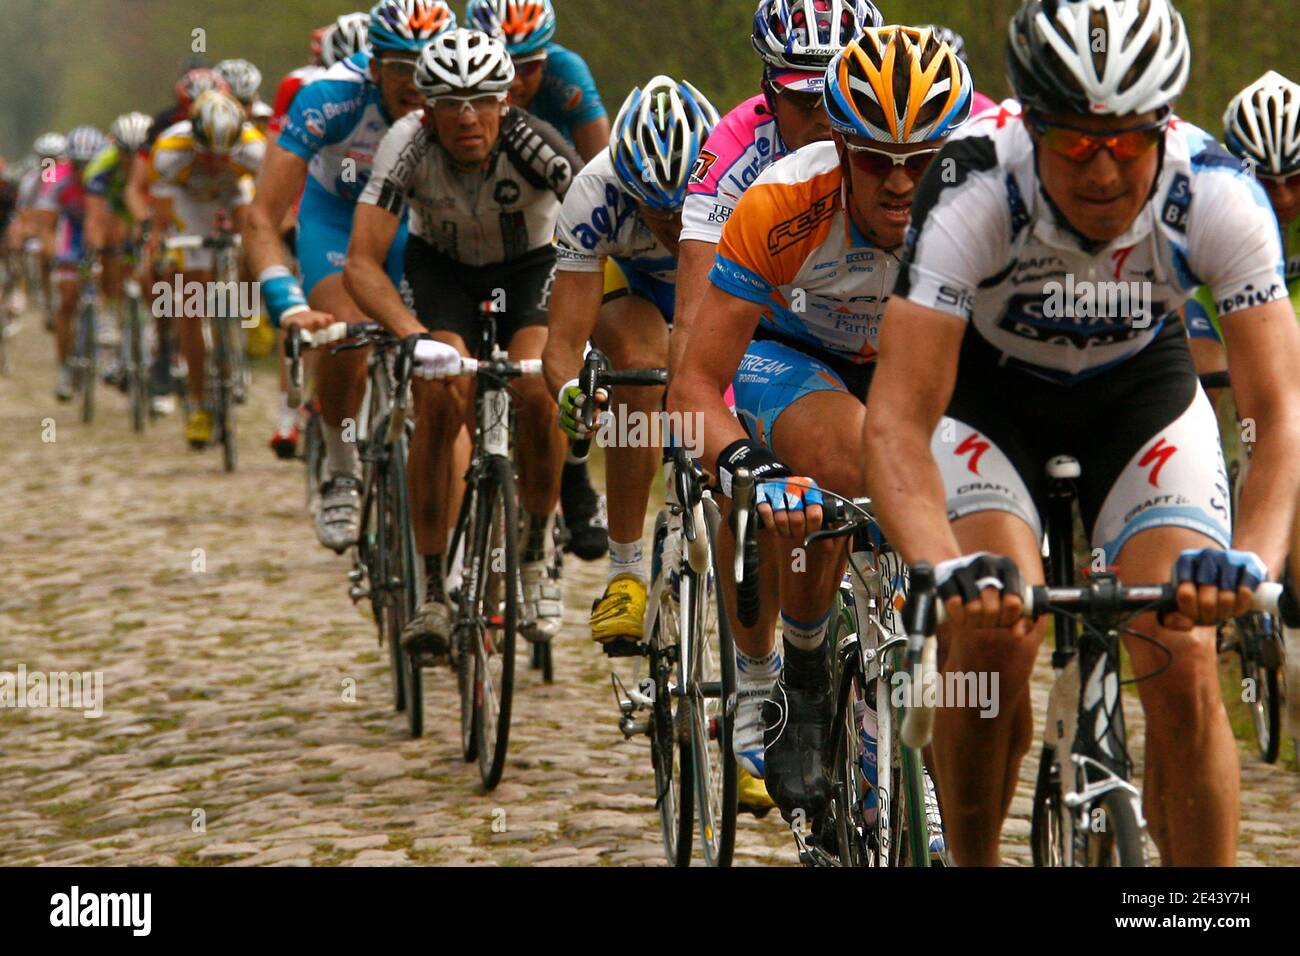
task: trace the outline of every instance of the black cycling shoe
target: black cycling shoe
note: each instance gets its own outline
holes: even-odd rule
[[[813,680],[800,681],[805,686],[790,686],[784,675],[774,687],[771,698],[763,703],[762,710],[765,727],[765,782],[768,793],[787,822],[792,822],[797,812],[801,814],[803,823],[810,825],[821,819],[831,799],[831,783],[826,753],[834,711],[829,677],[827,673],[820,682]]]
[[[593,561],[604,557],[608,551],[608,535],[603,496],[598,495],[590,483],[586,463],[565,464],[562,476],[561,504],[567,538],[564,550],[585,561]]]

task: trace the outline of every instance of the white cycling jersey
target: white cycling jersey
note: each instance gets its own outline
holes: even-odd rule
[[[966,320],[995,348],[1043,377],[1069,383],[1106,371],[1146,348],[1200,285],[1209,285],[1222,315],[1286,296],[1284,262],[1275,219],[1263,190],[1211,136],[1186,121],[1174,117],[1165,136],[1163,164],[1151,198],[1127,231],[1113,242],[1090,247],[1056,215],[1039,186],[1031,137],[1014,100],[967,123],[947,144],[919,188],[895,294]]]
[[[557,267],[560,271],[599,272],[603,269],[602,258],[611,257],[632,270],[670,284],[675,284],[677,259],[653,234],[640,215],[635,201],[621,186],[607,151],[603,151],[579,173],[565,197],[556,229]]]

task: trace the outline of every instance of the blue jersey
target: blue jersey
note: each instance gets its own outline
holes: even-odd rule
[[[548,43],[545,48],[548,55],[540,88],[528,111],[554,126],[571,143],[574,129],[607,115],[589,67],[579,55],[555,43]]]
[[[309,176],[306,195],[327,196],[354,205],[369,179],[378,145],[391,126],[391,119],[382,106],[379,87],[370,79],[370,52],[361,52],[337,64],[299,91],[286,114],[278,142],[281,147],[308,162]]]

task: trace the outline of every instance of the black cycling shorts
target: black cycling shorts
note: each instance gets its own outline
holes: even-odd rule
[[[498,341],[506,347],[518,331],[526,327],[547,325],[550,295],[555,272],[555,252],[552,246],[542,247],[510,262],[477,267],[463,265],[442,254],[426,241],[412,234],[407,243],[404,272],[413,294],[417,319],[431,332],[451,332],[459,335],[471,351],[476,350],[480,335],[480,308],[483,303],[504,295],[504,312],[497,314]]]

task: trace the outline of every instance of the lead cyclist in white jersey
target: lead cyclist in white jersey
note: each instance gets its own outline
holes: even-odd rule
[[[953,628],[941,638],[941,668],[947,672],[999,673],[1002,699],[995,719],[953,707],[937,712],[934,752],[954,859],[961,865],[997,865],[1000,833],[1033,732],[1028,679],[1045,629],[1020,620],[1019,582],[1042,583],[1041,518],[1047,460],[1062,453],[1080,460],[1079,504],[1092,543],[1128,583],[1178,582],[1178,611],[1159,623],[1148,613],[1131,625],[1150,640],[1126,640],[1146,716],[1145,816],[1166,865],[1234,863],[1239,812],[1239,761],[1218,684],[1213,623],[1245,611],[1254,588],[1282,565],[1300,471],[1293,449],[1300,440],[1300,332],[1285,292],[1278,232],[1262,190],[1206,133],[1171,115],[1170,105],[1186,84],[1190,54],[1183,21],[1167,0],[1025,0],[1011,24],[1007,60],[1018,101],[976,119],[942,150],[920,186],[900,275],[885,316],[864,435],[867,482],[890,539],[910,562],[933,562]],[[1242,494],[1234,539],[1215,419],[1192,366],[1178,310],[1201,283],[1209,284],[1224,315],[1225,338],[1241,413],[1257,422],[1256,458]],[[1104,283],[1123,283],[1138,295],[1129,309],[1107,310],[1088,302]]]

